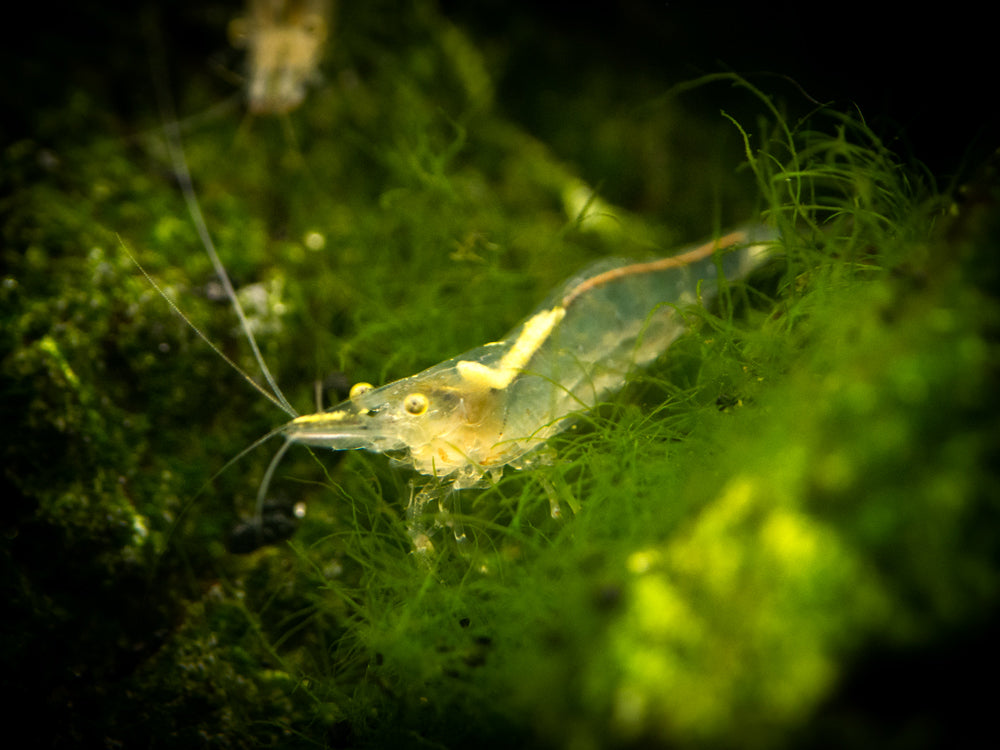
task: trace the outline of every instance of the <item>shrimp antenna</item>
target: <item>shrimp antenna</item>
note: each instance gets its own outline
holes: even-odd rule
[[[160,296],[171,308],[215,353],[237,372],[256,390],[266,398],[293,418],[299,416],[284,398],[280,399],[261,386],[226,354],[187,316],[130,251],[122,238],[116,235],[122,249],[132,262],[144,276],[146,280]]]
[[[180,129],[170,93],[165,78],[161,48],[156,44],[155,60],[151,57],[156,96],[174,174],[180,186],[189,213],[221,284],[238,317],[243,331],[249,343],[258,366],[271,390],[272,396],[257,385],[258,389],[290,416],[295,417],[299,414],[291,405],[281,390],[262,356],[258,344],[226,270],[220,259],[210,234],[195,193],[182,142]],[[238,371],[253,384],[258,385],[237,367]],[[203,339],[208,339],[198,330]]]

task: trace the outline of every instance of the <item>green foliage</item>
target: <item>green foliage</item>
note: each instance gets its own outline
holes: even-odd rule
[[[235,528],[256,540],[252,505],[269,456],[263,447],[219,469],[284,419],[177,316],[134,266],[130,252],[196,326],[255,380],[262,381],[176,190],[153,102],[123,122],[83,90],[62,111],[39,114],[39,138],[9,145],[4,153],[2,339],[5,507],[4,580],[16,617],[2,647],[7,678],[54,714],[53,738],[155,746],[439,746],[779,745],[819,716],[860,655],[877,643],[912,648],[972,622],[997,601],[994,448],[997,301],[981,268],[997,233],[982,212],[945,220],[946,201],[920,169],[893,155],[858,116],[823,108],[799,117],[738,75],[709,76],[603,120],[590,157],[571,167],[501,114],[493,104],[490,66],[467,37],[424,2],[406,11],[344,3],[327,66],[328,80],[285,120],[240,121],[204,74],[180,82],[183,143],[205,217],[278,380],[299,410],[311,409],[315,382],[370,381],[400,378],[502,334],[572,271],[599,256],[661,252],[758,213],[782,229],[782,259],[726,293],[715,310],[690,310],[691,330],[662,360],[580,421],[526,469],[448,499],[428,562],[412,555],[404,517],[414,474],[382,455],[289,452],[273,486],[273,531],[305,509],[293,537],[243,555],[225,548]],[[692,91],[725,91],[734,104],[709,122],[685,108]],[[589,183],[602,186],[594,201],[570,210],[570,196]],[[614,223],[587,222],[592,204],[614,212]],[[469,536],[464,546],[452,538],[456,522]],[[83,142],[57,124],[70,117]]]

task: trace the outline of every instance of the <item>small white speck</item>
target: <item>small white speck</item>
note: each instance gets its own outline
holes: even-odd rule
[[[308,249],[315,251],[322,250],[326,244],[326,240],[324,235],[315,231],[309,231],[304,237],[303,242]]]

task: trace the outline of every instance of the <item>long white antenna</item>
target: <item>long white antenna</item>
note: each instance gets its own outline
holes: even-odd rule
[[[297,417],[298,413],[286,399],[262,356],[258,344],[226,270],[219,257],[207,226],[194,190],[181,138],[181,134],[171,96],[166,82],[162,54],[156,54],[156,60],[152,61],[156,95],[174,173],[180,185],[189,213],[221,284],[239,319],[241,327],[250,345],[259,368],[272,392],[266,392],[237,367],[238,371],[271,400],[290,416]],[[201,337],[208,341],[207,337],[195,328]],[[209,341],[213,348],[218,351],[217,347]],[[159,45],[155,45],[160,53]]]
[[[299,415],[288,403],[284,398],[280,399],[261,386],[214,343],[199,327],[195,325],[146,270],[139,261],[129,250],[123,239],[118,235],[118,239],[122,249],[143,275],[147,281],[166,302],[171,308],[211,349],[237,372],[256,390],[266,398],[293,418]]]

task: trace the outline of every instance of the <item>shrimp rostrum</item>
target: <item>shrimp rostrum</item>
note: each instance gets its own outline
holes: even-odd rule
[[[622,387],[629,371],[654,361],[686,328],[678,307],[712,300],[720,287],[720,277],[731,281],[745,276],[767,256],[776,234],[763,226],[738,231],[670,257],[644,262],[604,261],[565,282],[543,304],[500,341],[480,346],[407,378],[377,388],[361,382],[353,387],[349,399],[323,412],[299,416],[279,430],[288,441],[275,459],[291,444],[296,443],[339,450],[362,449],[389,454],[412,465],[416,471],[435,479],[411,501],[409,512],[415,543],[423,533],[418,519],[436,492],[474,487],[489,477],[497,479],[505,467],[521,468],[531,453],[571,423],[574,414],[593,408],[607,394]]]

